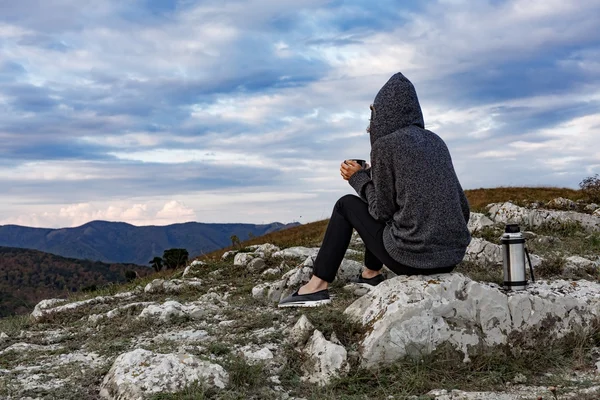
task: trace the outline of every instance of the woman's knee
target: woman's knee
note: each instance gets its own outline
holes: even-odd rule
[[[355,195],[347,194],[349,195],[345,195],[339,199],[336,203],[334,208],[339,211],[341,211],[348,207],[351,203],[356,203],[357,201],[362,202],[361,198]]]

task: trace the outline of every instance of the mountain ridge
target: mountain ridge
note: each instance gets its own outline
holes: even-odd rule
[[[153,225],[137,226],[122,222],[95,220],[76,227],[64,228],[41,228],[16,225],[0,225],[0,246],[33,249],[69,258],[96,260],[109,263],[131,263],[145,265],[154,257],[161,256],[167,248],[186,248],[192,258],[226,246],[231,243],[231,238],[234,234],[241,240],[254,236],[260,236],[301,224],[297,223],[284,224],[277,221],[269,224],[217,223],[186,222],[161,226]]]

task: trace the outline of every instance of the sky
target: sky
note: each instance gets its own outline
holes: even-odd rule
[[[480,0],[395,1],[255,0],[242,1],[146,0],[0,0],[0,223],[52,228],[78,226],[92,220],[124,221],[136,225],[163,225],[185,221],[267,223],[276,221],[304,223],[328,218],[336,199],[354,191],[339,175],[340,161],[350,158],[369,159],[370,146],[367,128],[371,104],[380,87],[396,72],[401,72],[415,84],[427,126],[448,144],[462,188],[545,185],[577,188],[581,180],[600,172],[600,0]]]

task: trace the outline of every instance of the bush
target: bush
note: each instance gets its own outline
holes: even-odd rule
[[[600,202],[600,177],[597,173],[594,176],[585,178],[579,185],[582,191],[589,201],[596,202]]]

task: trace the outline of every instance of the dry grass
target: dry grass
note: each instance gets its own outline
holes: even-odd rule
[[[266,243],[270,243],[282,248],[298,246],[304,246],[309,247],[318,246],[322,240],[329,220],[322,220],[275,232],[242,242],[239,248],[231,246],[209,253],[204,256],[197,258],[201,260],[213,260],[220,259],[223,253],[230,250],[237,250],[252,245],[258,245]]]
[[[562,197],[570,199],[574,201],[584,199],[585,195],[581,191],[567,188],[549,187],[499,187],[497,188],[485,188],[466,190],[465,193],[469,201],[472,210],[484,210],[487,205],[491,203],[510,201],[518,203],[525,203],[537,201],[547,202],[555,198]]]

